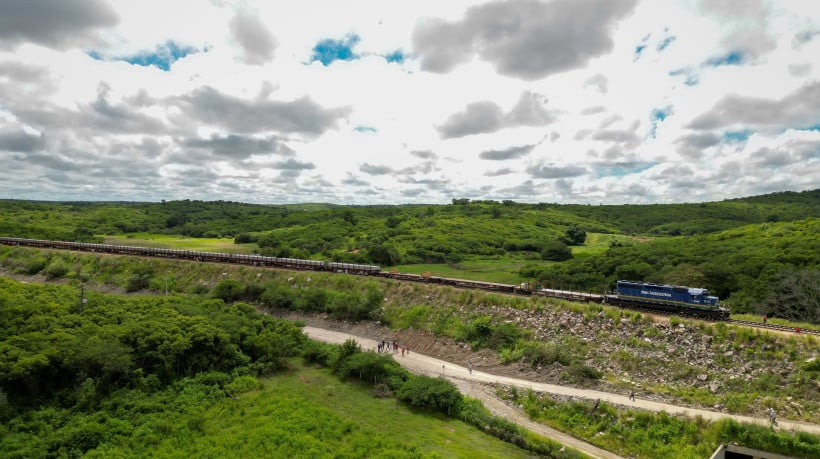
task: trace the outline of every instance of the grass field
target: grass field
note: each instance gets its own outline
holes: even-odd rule
[[[552,263],[538,259],[532,259],[505,257],[489,259],[470,258],[456,264],[415,264],[401,265],[394,267],[400,272],[418,274],[427,273],[437,276],[509,284],[516,284],[526,281],[519,276],[519,269],[524,266],[533,264],[544,265]],[[605,252],[612,242],[628,244],[639,242],[634,238],[629,236],[599,233],[588,233],[585,245],[571,247],[574,257],[582,258]]]
[[[506,258],[495,260],[479,259],[465,260],[457,264],[422,264],[400,265],[395,268],[400,272],[419,274],[426,273],[436,276],[510,284],[516,284],[521,282],[518,272],[519,268],[534,262],[529,260],[514,260]]]
[[[152,454],[158,457],[450,457],[477,457],[520,458],[530,457],[523,451],[462,422],[436,414],[417,412],[391,398],[381,399],[374,397],[372,389],[342,382],[327,370],[305,366],[299,361],[293,370],[261,381],[264,386],[262,390],[245,393],[234,399],[225,400],[203,413],[203,435],[192,438],[190,442],[181,443],[176,439],[168,439]]]
[[[572,252],[574,257],[581,258],[604,253],[609,248],[611,243],[615,242],[620,243],[625,245],[638,243],[642,241],[631,236],[614,234],[596,233],[587,233],[587,238],[584,244],[580,246],[572,246]]]
[[[146,233],[133,233],[128,235],[104,236],[104,243],[109,244],[139,246],[161,248],[186,250],[250,254],[259,247],[254,243],[244,244],[234,244],[233,238],[194,238],[177,235],[169,235]]]

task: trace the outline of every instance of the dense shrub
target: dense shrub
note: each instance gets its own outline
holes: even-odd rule
[[[460,393],[456,387],[450,382],[442,378],[433,378],[425,376],[411,376],[398,392],[397,397],[398,399],[406,402],[412,406],[420,407],[451,414],[458,405],[462,398]]]
[[[572,258],[572,251],[567,245],[560,241],[554,240],[545,242],[541,254],[543,260],[554,261],[564,261]]]
[[[211,293],[212,297],[221,299],[227,303],[235,301],[240,299],[246,287],[241,282],[231,279],[222,279],[214,286]]]
[[[279,286],[275,285],[269,285],[262,294],[260,298],[263,304],[269,307],[277,308],[288,309],[294,306],[296,299],[296,294],[292,288],[285,286]]]
[[[58,258],[54,258],[45,268],[43,272],[49,280],[65,277],[69,270],[69,269],[65,262]]]

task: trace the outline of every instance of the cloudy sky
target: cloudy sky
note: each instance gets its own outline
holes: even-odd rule
[[[710,0],[392,1],[213,1],[1,0],[0,15],[0,198],[63,200],[131,200],[191,199],[273,203],[324,202],[347,204],[445,203],[457,198],[596,204],[696,202],[820,187],[820,7],[814,1]]]

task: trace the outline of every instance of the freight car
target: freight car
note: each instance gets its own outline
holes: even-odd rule
[[[510,294],[533,295],[559,298],[575,301],[606,303],[620,307],[714,320],[728,320],[729,311],[719,305],[717,297],[709,296],[706,289],[661,285],[618,280],[616,293],[603,295],[599,294],[541,288],[533,288],[528,284],[514,285],[405,273],[381,271],[381,266],[288,258],[268,257],[259,255],[235,254],[102,244],[5,237],[0,237],[1,244],[118,254],[124,255],[175,258],[206,262],[216,262],[242,264],[300,270],[322,271],[384,277],[389,279],[445,285],[462,288],[477,289]]]
[[[20,245],[34,247],[84,251],[125,255],[186,259],[205,262],[216,262],[275,267],[302,270],[324,271],[365,275],[378,275],[381,271],[380,266],[360,264],[262,256],[260,255],[236,254],[144,247],[89,243],[60,241],[7,237],[0,237],[0,243],[8,245]]]
[[[721,306],[717,297],[709,295],[708,289],[681,286],[665,285],[642,282],[619,280],[616,285],[616,293],[604,295],[604,301],[609,304],[630,308],[656,311],[671,314],[714,320],[727,320],[729,316],[729,310]]]

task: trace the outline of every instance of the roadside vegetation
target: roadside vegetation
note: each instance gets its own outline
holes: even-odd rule
[[[20,283],[0,277],[0,319],[5,324],[0,333],[0,456],[14,458],[57,457],[104,457],[181,455],[231,457],[264,456],[312,457],[337,456],[443,457],[481,450],[497,457],[528,457],[522,449],[558,459],[584,457],[489,414],[477,400],[465,399],[447,380],[410,375],[390,357],[362,351],[354,341],[335,347],[308,341],[297,324],[259,313],[247,304],[187,295],[127,296],[86,291],[86,303],[77,300],[71,287]],[[293,357],[299,356],[332,369],[336,376],[300,365]]]
[[[710,457],[720,444],[736,444],[793,457],[820,457],[820,437],[805,433],[791,434],[764,426],[744,424],[731,420],[711,422],[698,417],[694,419],[615,406],[605,402],[583,401],[568,401],[547,395],[500,386],[497,390],[500,396],[522,406],[527,415],[534,420],[572,434],[602,448],[626,457],[637,457],[651,459],[697,459]]]

